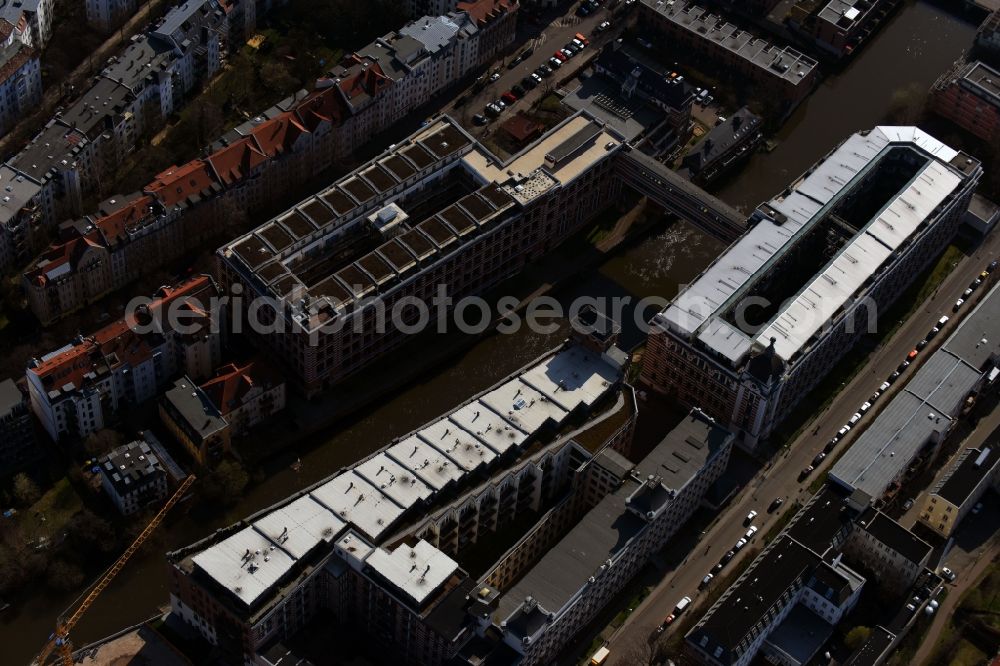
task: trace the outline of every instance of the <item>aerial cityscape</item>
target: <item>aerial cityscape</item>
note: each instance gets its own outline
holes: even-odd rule
[[[1000,64],[999,0],[0,0],[0,346],[0,661],[3,665],[316,666],[983,666],[1000,664]]]

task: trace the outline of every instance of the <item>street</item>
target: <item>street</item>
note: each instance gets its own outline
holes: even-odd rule
[[[849,419],[861,403],[876,389],[944,313],[952,318],[948,325],[920,355],[914,365],[919,363],[950,334],[958,320],[951,307],[967,286],[1000,251],[1000,234],[993,233],[969,257],[963,257],[935,292],[909,320],[903,323],[887,342],[872,354],[865,368],[842,388],[826,410],[815,418],[769,468],[764,468],[733,500],[701,538],[701,545],[692,550],[683,567],[667,573],[657,586],[635,610],[609,642],[613,664],[627,664],[622,658],[633,646],[646,642],[682,597],[689,596],[694,600],[687,615],[701,615],[706,609],[699,604],[704,595],[697,588],[703,577],[745,532],[744,520],[751,509],[760,512],[754,523],[761,529],[759,535],[729,563],[724,573],[736,569],[752,547],[762,547],[758,540],[778,518],[798,500],[804,502],[810,495],[808,488],[815,478],[829,467],[839,454],[849,446],[858,430],[854,429],[807,479],[799,481],[799,473]],[[767,506],[777,497],[785,498],[785,504],[773,514],[766,513]],[[864,418],[870,420],[878,410],[873,408]],[[905,382],[897,381],[893,388],[898,390]],[[980,298],[988,287],[975,292]],[[907,369],[907,375],[912,376],[915,367]],[[884,405],[887,401],[884,397],[875,405]],[[963,314],[973,309],[967,305]]]

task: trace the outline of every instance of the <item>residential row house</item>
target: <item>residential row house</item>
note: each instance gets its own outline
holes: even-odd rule
[[[211,78],[221,68],[227,48],[237,48],[255,27],[256,11],[251,0],[224,3],[217,0],[191,0],[173,8],[150,32],[132,37],[122,52],[112,58],[83,94],[65,108],[61,108],[32,141],[0,167],[0,184],[18,181],[6,191],[0,213],[0,274],[22,265],[40,249],[32,239],[45,237],[36,233],[40,228],[51,229],[61,220],[81,214],[83,196],[98,190],[102,180],[113,175],[144,134],[159,127],[201,83]]]
[[[41,70],[38,51],[18,40],[13,33],[8,33],[0,48],[0,136],[6,135],[19,120],[33,110],[41,100],[42,91]],[[0,23],[0,28],[7,27]]]
[[[64,227],[58,239],[22,276],[32,311],[43,324],[50,323],[119,288],[201,242],[242,211],[258,209],[287,193],[291,188],[338,163],[448,85],[495,57],[500,46],[480,49],[480,38],[501,34],[508,44],[512,39],[517,4],[503,0],[481,0],[446,16],[426,17],[380,39],[344,59],[312,92],[300,91],[220,138],[209,147],[209,156],[166,169],[138,193],[114,198],[130,202],[130,211],[120,211],[111,220],[103,210]],[[57,217],[52,195],[39,204],[24,207],[17,215],[35,225]],[[68,193],[60,199],[79,201],[79,192],[87,187],[70,177],[80,171],[69,166],[52,171],[53,177],[66,171],[68,183],[56,190]],[[72,146],[73,154],[63,160],[70,166],[93,155],[93,141],[85,138]],[[22,178],[19,187],[28,191],[17,199],[42,197],[45,192],[34,180],[12,169],[10,178]],[[27,253],[27,234],[20,233],[12,247],[8,264]],[[149,58],[156,40],[151,37],[136,41],[130,49]],[[157,77],[154,82],[165,88],[149,99],[171,100],[171,77]],[[117,72],[133,72],[140,57],[116,62]],[[70,145],[65,136],[54,136],[43,145]],[[61,135],[66,128],[57,124],[50,134]],[[154,114],[170,113],[163,105]],[[0,167],[0,186],[6,172]],[[0,223],[5,205],[0,202]],[[135,247],[144,238],[142,249]]]
[[[221,316],[211,299],[219,294],[214,279],[201,274],[173,287],[161,287],[148,302],[130,305],[125,317],[87,336],[79,335],[67,345],[29,362],[26,377],[32,410],[52,439],[81,439],[113,422],[124,409],[157,396],[171,379],[182,373],[201,379],[208,378],[221,361],[222,335]]]

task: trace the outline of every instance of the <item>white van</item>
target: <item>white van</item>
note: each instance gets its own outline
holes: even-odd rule
[[[674,615],[680,615],[691,603],[691,597],[685,596],[679,601],[675,607],[674,611]]]

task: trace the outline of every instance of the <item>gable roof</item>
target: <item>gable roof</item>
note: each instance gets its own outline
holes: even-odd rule
[[[256,387],[261,387],[266,391],[285,382],[282,378],[272,367],[261,361],[251,361],[242,366],[232,363],[221,367],[214,378],[205,383],[200,387],[224,417],[244,404],[247,395]]]

